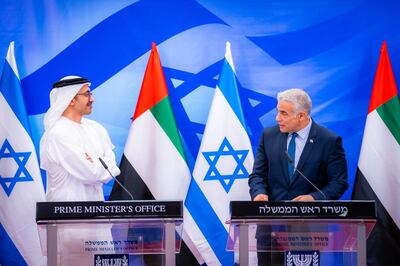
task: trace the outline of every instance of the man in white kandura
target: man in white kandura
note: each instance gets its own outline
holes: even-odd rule
[[[82,117],[91,113],[94,99],[90,90],[90,82],[85,78],[74,76],[67,76],[54,84],[50,96],[50,107],[44,118],[45,132],[40,143],[40,151],[41,167],[47,171],[47,188],[46,197],[48,201],[104,201],[102,185],[111,179],[110,175],[100,162],[99,157],[108,165],[109,169],[115,177],[121,173],[115,161],[114,147],[105,128],[95,121]]]

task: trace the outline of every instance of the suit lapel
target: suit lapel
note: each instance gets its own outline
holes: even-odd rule
[[[308,159],[316,142],[317,136],[317,127],[314,121],[312,123],[309,135],[306,143],[297,165],[297,169],[302,172],[302,168],[304,164]],[[297,178],[299,174],[297,171],[296,171],[293,178],[291,183],[293,183]]]

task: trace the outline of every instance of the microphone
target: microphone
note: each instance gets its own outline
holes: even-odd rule
[[[99,160],[103,166],[108,172],[115,181],[124,189],[126,193],[130,196],[131,200],[134,200],[134,198],[130,192],[125,188],[125,186],[121,185],[123,184],[119,182],[117,178],[115,178],[109,170],[107,164],[103,161],[101,157],[99,157]]]
[[[301,176],[310,184],[324,197],[324,200],[327,200],[327,198],[324,192],[321,190],[312,182],[300,171],[297,168],[294,164],[293,160],[286,150],[285,151],[285,156],[289,163],[292,164],[293,164],[294,170],[298,172],[300,175]]]

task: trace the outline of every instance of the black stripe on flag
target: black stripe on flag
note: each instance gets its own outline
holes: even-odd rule
[[[145,183],[134,168],[130,163],[127,158],[123,154],[120,165],[121,174],[117,178],[133,196],[135,200],[153,200],[155,199]],[[132,199],[129,196],[121,187],[117,182],[114,182],[114,185],[110,195],[109,200],[128,200]]]
[[[128,190],[133,196],[135,200],[155,200],[155,198],[150,191],[146,184],[125,156],[123,154],[120,165],[121,174],[117,178]],[[176,265],[180,266],[193,265],[200,265],[183,240],[181,246],[180,253],[176,255]],[[110,195],[109,200],[128,200],[132,199],[129,196],[121,187],[117,182],[114,182],[114,186]],[[162,255],[153,255],[147,256],[146,254],[145,259],[146,265],[162,265]]]
[[[385,265],[399,265],[400,259],[400,230],[395,223],[380,201],[364,176],[361,171],[357,169],[354,188],[353,187],[352,199],[357,200],[375,200],[377,208],[377,221],[367,241],[367,263],[369,266],[374,265],[378,266]],[[399,205],[399,203],[393,202],[393,204]],[[375,178],[381,178],[380,176]]]

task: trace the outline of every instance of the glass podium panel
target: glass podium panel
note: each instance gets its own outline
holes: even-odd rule
[[[37,212],[37,222],[43,255],[47,255],[49,265],[169,265],[175,265],[175,254],[180,252],[182,228],[181,202],[152,202],[90,202],[38,203]],[[164,206],[166,211],[162,213],[156,212],[145,212],[138,213],[130,212],[125,214],[109,212],[87,216],[83,214],[85,209],[92,211],[89,206],[104,206],[98,210],[105,210],[104,205],[118,211],[117,206],[132,206],[132,208],[118,208],[127,210],[140,209],[136,206],[148,206],[149,204]],[[63,207],[71,206],[70,212]],[[61,212],[59,206],[63,208]]]
[[[57,223],[42,224],[38,225],[42,250],[44,254],[47,254],[47,231],[48,227],[53,227],[57,234],[57,253],[62,254],[71,254],[75,253],[79,254],[88,253],[110,253],[155,254],[162,254],[166,253],[165,240],[166,233],[165,224],[169,222],[174,224],[176,233],[175,236],[175,252],[179,254],[181,240],[182,222],[168,221],[145,221],[123,222],[119,221],[115,222],[107,221],[101,221],[101,222]]]
[[[375,223],[375,204],[370,202],[334,202],[325,201],[312,203],[276,202],[272,203],[236,202],[231,202],[231,218],[228,222],[230,226],[226,249],[235,253],[236,263],[242,265],[328,265],[366,265],[366,240]],[[262,212],[251,212],[260,208],[271,208],[281,205],[285,207],[299,207],[305,205],[309,206],[313,203],[322,210],[322,206],[328,206],[341,204],[348,207],[345,217],[337,217],[321,212],[317,214],[297,213],[293,215],[284,212],[272,214]],[[350,211],[360,206],[368,209],[363,215],[358,208],[358,214]],[[240,212],[234,208],[241,208]]]
[[[328,222],[320,221],[302,221],[283,220],[270,222],[262,221],[248,221],[249,239],[249,251],[282,251],[292,249],[302,250],[317,249],[323,251],[357,251],[357,237],[358,223],[338,221],[332,221]],[[240,226],[243,223],[237,222],[232,222],[229,229],[229,237],[227,243],[227,250],[233,251],[239,247]],[[371,231],[375,223],[372,221],[359,221],[365,224],[367,234]],[[259,240],[257,245],[257,239]]]

